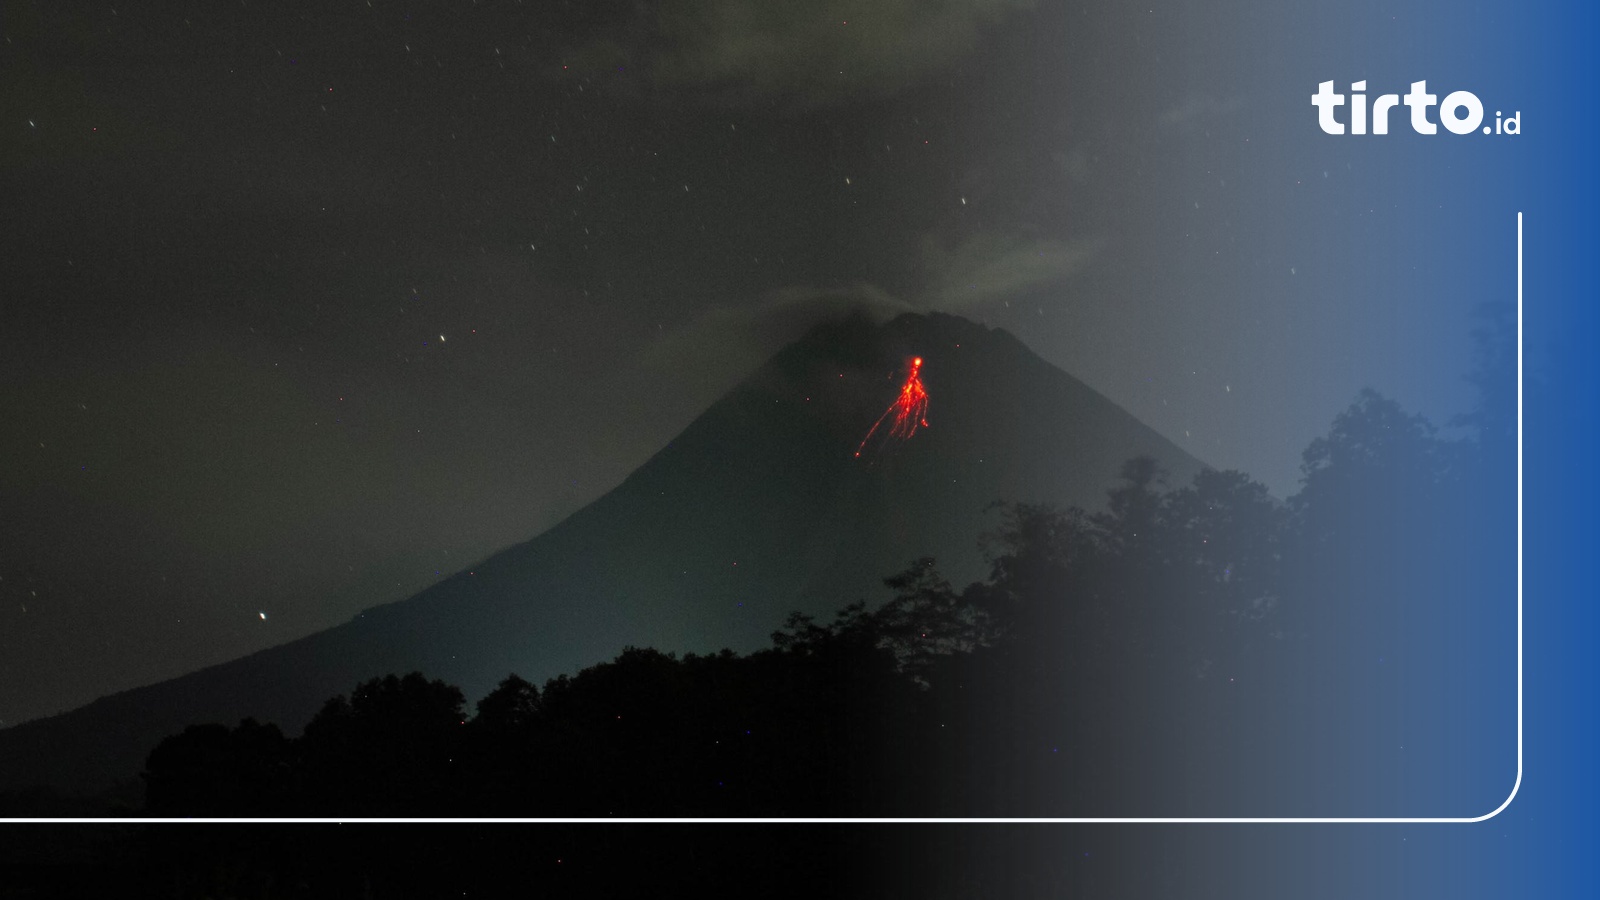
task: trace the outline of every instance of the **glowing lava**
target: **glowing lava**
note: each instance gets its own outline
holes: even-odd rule
[[[874,424],[858,447],[855,456],[859,458],[867,444],[887,419],[894,418],[887,434],[892,438],[909,439],[919,427],[929,427],[925,417],[928,405],[928,394],[920,378],[920,372],[923,362],[922,357],[915,357],[910,361],[908,374],[896,399]]]

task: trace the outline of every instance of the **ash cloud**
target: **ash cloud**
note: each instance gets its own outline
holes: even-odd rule
[[[930,276],[926,296],[929,309],[959,313],[1021,293],[1059,283],[1078,273],[1095,258],[1105,245],[1104,239],[1066,241],[1054,239],[1029,239],[994,233],[979,233],[949,248],[930,238],[924,241],[924,264]]]
[[[701,101],[733,107],[764,106],[815,108],[889,96],[943,71],[976,48],[987,29],[1033,8],[1033,0],[885,0],[869,4],[840,0],[803,3],[752,3],[747,0],[668,0],[662,3],[635,6],[630,16],[566,50],[567,63],[596,71],[631,71],[647,88],[672,94],[686,93]]]
[[[880,322],[906,312],[947,312],[974,315],[984,306],[1025,292],[1062,283],[1081,271],[1101,250],[1106,242],[1099,239],[1072,241],[1025,238],[996,233],[979,233],[948,246],[930,235],[923,240],[923,285],[904,298],[867,282],[836,290],[796,285],[780,288],[747,303],[718,306],[704,313],[688,325],[661,338],[647,351],[643,361],[645,368],[687,379],[702,391],[722,391],[818,323],[861,315]]]

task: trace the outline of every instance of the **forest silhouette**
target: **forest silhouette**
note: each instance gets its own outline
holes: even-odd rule
[[[1483,728],[1485,699],[1504,693],[1509,642],[1502,622],[1469,622],[1458,601],[1504,583],[1510,609],[1514,509],[1515,347],[1504,317],[1478,332],[1477,405],[1443,430],[1369,389],[1304,451],[1300,490],[1283,501],[1239,471],[1206,471],[1175,487],[1151,459],[1129,459],[1101,511],[997,502],[997,524],[982,539],[991,570],[983,581],[953,586],[928,557],[885,579],[890,600],[847,604],[831,622],[794,614],[759,653],[699,655],[631,647],[612,660],[535,685],[511,673],[469,713],[462,690],[416,672],[373,679],[327,702],[298,738],[256,721],[192,726],[155,746],[145,765],[146,814],[167,817],[772,817],[1282,814],[1282,804],[1349,801],[1353,784],[1409,741],[1416,759]],[[1401,800],[1453,789],[1455,774],[1423,768],[1382,789]],[[1271,774],[1291,764],[1321,774],[1289,791]]]

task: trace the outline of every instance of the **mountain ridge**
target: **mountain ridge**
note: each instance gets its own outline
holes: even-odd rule
[[[1154,456],[1180,485],[1205,466],[1109,400],[1032,353],[1015,336],[952,316],[907,314],[877,326],[860,316],[821,323],[742,380],[612,490],[538,535],[504,549],[408,598],[368,608],[341,625],[182,676],[102,697],[81,708],[0,731],[0,790],[45,784],[91,791],[134,774],[158,739],[191,723],[255,717],[297,731],[325,700],[370,677],[415,669],[460,685],[475,699],[512,670],[535,682],[607,659],[629,644],[685,653],[756,649],[796,609],[820,615],[881,591],[881,579],[919,556],[935,556],[950,579],[962,584],[985,574],[976,539],[985,528],[982,510],[999,499],[1097,507],[1127,457]],[[926,431],[853,457],[860,438],[894,395],[912,355],[926,359],[923,374],[931,399]]]

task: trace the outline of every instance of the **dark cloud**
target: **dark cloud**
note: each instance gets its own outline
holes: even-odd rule
[[[922,243],[924,284],[909,297],[900,297],[867,282],[835,290],[791,285],[768,293],[751,302],[714,307],[653,344],[644,358],[647,368],[690,380],[700,391],[722,390],[815,324],[861,314],[881,322],[904,312],[963,312],[1035,289],[1057,284],[1082,270],[1106,244],[1103,240],[1060,241],[981,232],[948,247],[930,235]]]
[[[1243,98],[1237,96],[1224,98],[1202,95],[1194,95],[1189,97],[1182,103],[1164,110],[1158,115],[1157,120],[1162,126],[1181,126],[1194,121],[1235,113],[1244,106]]]
[[[667,373],[708,393],[722,391],[767,359],[771,354],[819,323],[864,315],[876,321],[885,321],[900,313],[919,310],[917,306],[868,284],[838,289],[822,289],[799,286],[783,287],[749,303],[712,308],[681,330],[665,335],[648,350],[643,363],[651,371]]]
[[[567,63],[589,71],[621,72],[630,69],[653,90],[689,94],[699,100],[736,106],[772,105],[808,108],[887,97],[946,69],[976,49],[986,29],[1034,6],[1031,0],[894,0],[865,4],[843,0],[806,3],[750,3],[743,0],[669,0],[656,6],[636,8],[632,22],[567,50]]]
[[[1096,159],[1086,147],[1079,146],[1068,150],[1059,150],[1052,153],[1051,158],[1060,168],[1061,172],[1076,185],[1086,185],[1090,180]]]

